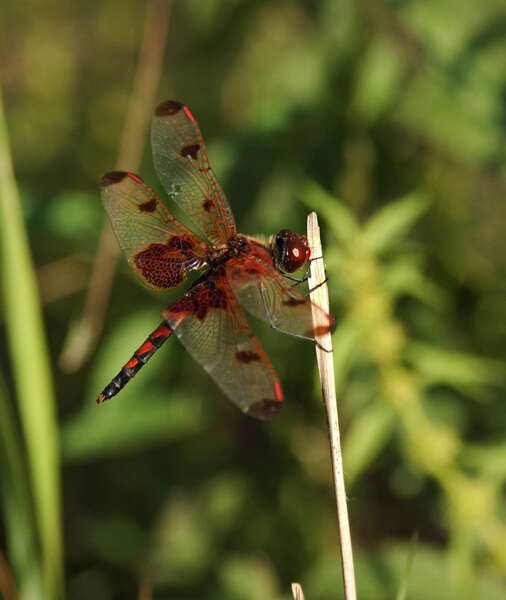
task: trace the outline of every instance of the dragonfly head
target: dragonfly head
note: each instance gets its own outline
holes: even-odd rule
[[[284,272],[291,273],[296,271],[303,266],[310,256],[310,250],[305,236],[300,236],[296,233],[287,229],[283,229],[274,236],[271,242],[271,248],[274,258],[276,266]]]

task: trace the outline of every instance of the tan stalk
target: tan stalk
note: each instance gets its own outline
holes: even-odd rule
[[[345,596],[345,600],[356,600],[356,590],[353,559],[344,477],[337,408],[331,334],[329,332],[316,336],[316,354],[322,393],[327,416],[333,477],[336,499],[339,533],[340,549]],[[311,291],[310,296],[313,303],[329,313],[329,302],[319,229],[316,213],[312,212],[307,218],[307,236],[312,258],[310,269],[309,287]],[[318,317],[313,313],[314,320]]]
[[[292,583],[291,586],[293,598],[295,600],[305,600],[305,598],[301,585],[298,583]]]

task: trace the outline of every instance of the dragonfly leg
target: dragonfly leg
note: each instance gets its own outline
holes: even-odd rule
[[[315,339],[314,341],[316,346],[321,350],[327,353],[333,353],[333,349],[328,349],[323,346]]]
[[[98,397],[96,402],[100,404],[117,394],[144,365],[171,335],[172,331],[164,321],[148,337],[119,372],[104,389]]]
[[[290,276],[286,274],[283,274],[285,277],[295,282],[295,283],[291,286],[295,288],[297,287],[302,283],[303,283],[308,280],[308,275],[306,275],[302,278],[301,279]],[[326,277],[324,281],[321,282],[312,288],[311,288],[306,292],[303,294],[307,296],[322,285],[328,282],[328,277]]]
[[[304,274],[302,278],[296,277],[287,273],[282,273],[283,276],[293,282],[292,287],[296,287],[305,282],[309,279],[310,271],[310,265],[312,261],[318,260],[323,257],[316,257],[314,258],[310,258]],[[309,292],[313,291],[311,289]],[[312,288],[315,289],[317,288]]]
[[[301,279],[292,275],[286,273],[282,273],[283,277],[293,282],[295,282],[294,283],[292,287],[296,287],[302,283],[306,282],[308,278],[307,272]]]
[[[328,278],[327,276],[324,280],[308,290],[308,295],[310,294],[317,289],[328,282]]]

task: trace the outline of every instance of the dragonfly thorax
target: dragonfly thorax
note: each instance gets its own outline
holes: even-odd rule
[[[241,254],[248,253],[250,249],[250,244],[244,236],[236,235],[229,238],[225,247],[214,248],[207,253],[206,262],[211,269],[219,267],[230,259],[238,256]]]

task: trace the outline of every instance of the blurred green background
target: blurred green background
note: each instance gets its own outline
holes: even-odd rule
[[[181,293],[155,294],[142,287],[120,256],[109,295],[107,271],[116,264],[103,233],[104,212],[99,199],[98,179],[116,166],[138,172],[159,191],[145,127],[156,103],[169,97],[186,102],[199,120],[215,171],[230,200],[240,232],[271,234],[286,226],[303,233],[308,211],[319,212],[333,312],[339,321],[333,341],[359,599],[505,598],[506,362],[506,11],[504,0],[465,2],[454,0],[235,0],[43,2],[6,2],[0,12],[0,54],[3,103],[20,202],[9,169],[5,131],[0,131],[2,273],[0,380],[0,592],[8,599],[202,598],[247,600],[289,598],[289,582],[301,581],[308,600],[342,598],[334,499],[331,485],[326,425],[316,376],[313,346],[253,323],[283,382],[287,402],[272,423],[248,419],[230,402],[172,338],[118,397],[99,409],[93,400],[160,320],[160,312]]]

